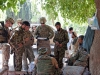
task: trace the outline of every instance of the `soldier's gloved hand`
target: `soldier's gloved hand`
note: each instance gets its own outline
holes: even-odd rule
[[[13,51],[11,50],[10,54],[13,54]]]
[[[46,41],[50,40],[49,39],[48,36],[45,40]]]
[[[38,36],[36,36],[36,39],[38,39]]]
[[[10,53],[11,54],[13,54],[15,49],[13,48]]]

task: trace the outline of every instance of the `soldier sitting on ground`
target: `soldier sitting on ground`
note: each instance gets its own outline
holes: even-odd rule
[[[37,70],[37,74],[40,75],[59,75],[59,74],[55,74],[55,71],[57,73],[56,70],[58,70],[58,64],[55,58],[51,57],[48,55],[47,54],[47,48],[43,47],[41,49],[40,47],[38,51],[39,55],[38,57],[35,61]]]
[[[88,58],[89,58],[88,54],[84,48],[82,46],[84,36],[82,35],[81,34],[78,38],[79,46],[79,48],[77,52],[73,57],[69,58],[67,62],[68,62],[68,65],[73,66],[71,65],[76,66],[80,66],[87,67],[88,65]]]

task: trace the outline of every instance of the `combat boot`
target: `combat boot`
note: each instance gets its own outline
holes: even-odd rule
[[[9,66],[7,65],[3,65],[2,71],[3,70],[8,70],[9,68]]]
[[[1,75],[9,69],[8,65],[3,65],[2,70],[1,69],[0,75]]]

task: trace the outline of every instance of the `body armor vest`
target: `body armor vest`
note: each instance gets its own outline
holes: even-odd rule
[[[37,74],[40,75],[54,75],[54,71],[53,73],[54,69],[54,66],[53,68],[51,57],[49,56],[42,55],[38,57],[37,66]]]
[[[0,22],[1,26],[0,27],[0,43],[8,43],[8,40],[9,36],[8,32],[4,27],[4,23],[2,22],[4,21]]]

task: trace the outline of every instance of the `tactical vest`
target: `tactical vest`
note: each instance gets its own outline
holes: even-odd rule
[[[54,68],[52,64],[52,61],[50,56],[48,56],[42,55],[38,57],[37,64],[37,74],[40,75],[54,75]]]
[[[4,27],[3,27],[1,28],[0,29],[0,43],[8,43],[8,41],[9,35],[7,29],[6,31]]]

